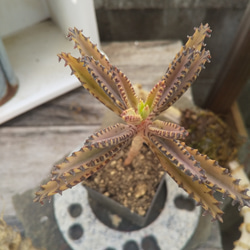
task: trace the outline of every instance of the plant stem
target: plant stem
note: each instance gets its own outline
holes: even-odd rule
[[[131,146],[127,155],[127,157],[124,162],[124,164],[125,166],[130,164],[134,158],[135,156],[139,154],[141,147],[142,149],[143,143],[144,141],[142,136],[141,135],[137,135],[133,140]]]

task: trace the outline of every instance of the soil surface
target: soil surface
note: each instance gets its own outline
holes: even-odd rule
[[[190,146],[199,150],[200,153],[208,155],[212,159],[217,160],[222,167],[227,167],[227,163],[233,160],[237,159],[239,147],[242,145],[243,141],[236,133],[235,131],[228,126],[225,122],[212,112],[202,110],[195,112],[187,108],[182,114],[181,125],[189,131],[189,136],[185,139],[185,143]]]
[[[118,154],[113,160],[93,176],[83,182],[83,184],[109,197],[127,207],[132,211],[142,216],[144,216],[149,208],[158,186],[164,173],[158,160],[145,144],[141,150],[140,154],[135,157],[131,164],[127,166],[123,166],[123,163],[126,158],[128,148],[127,148],[120,152]]]

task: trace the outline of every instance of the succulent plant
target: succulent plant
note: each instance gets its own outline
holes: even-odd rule
[[[59,60],[63,59],[68,66],[72,69],[72,73],[78,78],[82,85],[86,89],[97,99],[116,114],[122,118],[123,122],[115,124],[92,134],[85,142],[82,148],[78,151],[65,158],[63,162],[54,166],[51,172],[52,178],[37,191],[35,201],[43,203],[44,199],[55,194],[72,187],[92,175],[106,165],[120,150],[131,145],[127,158],[123,164],[128,165],[141,148],[143,143],[147,144],[159,160],[164,170],[199,204],[206,210],[210,212],[213,218],[222,221],[223,212],[219,207],[220,202],[214,198],[213,193],[217,191],[239,203],[240,207],[245,206],[250,206],[250,198],[247,194],[247,190],[240,186],[238,179],[234,179],[227,169],[220,166],[217,161],[213,160],[194,149],[186,145],[183,141],[188,134],[187,130],[176,124],[160,120],[159,115],[177,101],[193,83],[206,63],[210,58],[210,52],[205,49],[204,38],[210,36],[211,31],[208,25],[202,25],[195,29],[193,36],[188,37],[188,41],[175,57],[162,78],[152,89],[145,100],[138,98],[132,85],[128,78],[101,53],[94,44],[77,29],[69,29],[69,39],[75,41],[75,46],[79,51],[82,57],[76,58],[67,53],[58,54]]]

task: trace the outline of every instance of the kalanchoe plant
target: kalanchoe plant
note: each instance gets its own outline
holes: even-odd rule
[[[59,54],[59,60],[63,59],[70,67],[73,73],[90,93],[112,111],[122,118],[124,122],[113,125],[99,131],[90,136],[79,151],[75,152],[53,168],[51,180],[46,184],[42,185],[40,190],[36,194],[35,201],[42,202],[46,198],[69,188],[89,177],[103,167],[121,150],[131,144],[129,152],[124,164],[129,164],[145,142],[158,158],[163,168],[177,183],[181,187],[206,210],[210,212],[213,218],[222,221],[222,211],[219,207],[220,202],[214,198],[213,193],[217,191],[239,203],[240,207],[245,205],[250,206],[250,198],[247,194],[247,190],[239,185],[239,180],[233,178],[226,168],[222,168],[215,160],[210,159],[205,155],[200,154],[197,150],[186,145],[182,141],[189,134],[184,128],[176,124],[163,121],[157,118],[159,114],[167,109],[180,98],[195,80],[210,57],[210,52],[204,49],[204,38],[210,36],[211,30],[207,24],[195,29],[195,33],[188,40],[169,66],[165,74],[149,93],[145,101],[138,98],[129,80],[117,67],[113,66],[103,54],[77,28],[69,29],[69,39],[75,41],[75,46],[80,51],[81,57],[77,59],[66,53]]]

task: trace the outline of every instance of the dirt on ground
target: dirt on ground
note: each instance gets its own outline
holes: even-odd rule
[[[189,136],[185,139],[185,143],[190,146],[199,150],[199,152],[208,155],[212,159],[217,160],[222,167],[227,167],[227,163],[233,160],[237,159],[239,147],[243,144],[243,139],[239,137],[235,130],[230,127],[218,116],[213,113],[213,112],[201,110],[196,112],[192,110],[188,109],[182,112],[181,125],[186,128],[189,132]]]

